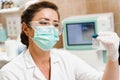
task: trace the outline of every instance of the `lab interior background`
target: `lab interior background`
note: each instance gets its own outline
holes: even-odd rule
[[[65,18],[72,16],[88,14],[104,13],[112,12],[114,15],[114,27],[115,33],[116,31],[120,38],[120,30],[119,32],[120,28],[120,0],[46,0],[49,1],[56,3],[58,5],[60,14],[61,16],[61,20],[63,20]],[[19,8],[20,6],[20,9],[16,11],[2,12],[0,12],[0,23],[2,23],[3,27],[6,27],[6,17],[13,16],[21,16],[22,11],[23,13],[24,8],[21,6],[24,6],[27,1],[30,1],[28,0],[13,0],[18,6]],[[62,36],[60,36],[60,41],[54,46],[58,48],[63,48],[63,43]],[[46,1],[44,0],[38,0],[41,1]]]

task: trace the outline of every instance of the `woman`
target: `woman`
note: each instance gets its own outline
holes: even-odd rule
[[[21,39],[22,43],[26,45],[28,49],[23,53],[6,65],[1,69],[0,80],[118,80],[118,54],[117,54],[119,39],[116,33],[106,32],[108,33],[100,33],[98,39],[99,40],[103,43],[108,52],[108,59],[106,68],[104,74],[98,72],[83,61],[75,56],[74,56],[63,50],[53,49],[52,48],[59,39],[59,35],[60,27],[59,23],[60,21],[60,17],[57,6],[51,2],[43,1],[44,2],[39,2],[31,5],[24,11],[21,18],[22,20],[22,28]],[[112,39],[114,35],[115,42],[114,39],[112,42],[111,37]],[[116,42],[118,44],[113,44]],[[106,40],[109,39],[108,41]]]

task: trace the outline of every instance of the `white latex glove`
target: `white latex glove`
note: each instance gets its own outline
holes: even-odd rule
[[[113,61],[119,60],[118,59],[119,55],[118,51],[119,43],[120,40],[118,36],[115,32],[102,32],[98,33],[97,41],[98,39],[101,43],[102,42],[103,45],[107,51],[108,60],[109,59]]]

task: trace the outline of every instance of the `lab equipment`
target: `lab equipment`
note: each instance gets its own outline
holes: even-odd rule
[[[0,42],[5,42],[7,39],[7,35],[6,31],[3,27],[1,23],[0,25]]]
[[[18,42],[15,40],[11,40],[7,39],[9,40],[5,41],[6,52],[7,54],[8,60],[10,60],[14,58],[18,55]],[[12,46],[11,47],[11,45],[12,45]]]
[[[64,20],[63,24],[64,40],[65,44],[64,42],[64,47],[67,49],[79,50],[92,49],[92,35],[97,33],[96,24],[96,18],[83,18],[85,19],[80,18],[76,19],[78,18],[74,19],[70,19]]]
[[[93,34],[92,37],[92,48],[98,48],[99,44],[99,42],[96,38],[99,36],[97,34]]]
[[[66,49],[72,53],[73,54],[83,59],[84,60],[90,65],[96,68],[96,69],[101,71],[102,70],[103,72],[105,64],[107,58],[106,55],[107,57],[106,53],[107,54],[105,49],[103,45],[102,45],[100,41],[100,43],[98,47],[99,48],[92,48],[92,35],[94,34],[98,34],[99,32],[103,32],[110,31],[114,32],[114,22],[113,13],[109,12],[111,13],[107,13],[93,14],[81,15],[69,17],[64,19],[62,22],[63,28],[64,28],[63,31],[63,42],[64,46],[63,44],[64,49]],[[85,23],[87,24],[89,20],[90,21],[92,22],[90,23],[95,23],[95,30],[94,27],[92,31],[96,30],[95,32],[97,33],[93,33],[91,36],[91,43],[89,48],[87,47],[89,45],[83,44],[74,44],[74,46],[68,45],[68,43],[72,38],[74,41],[74,37],[70,38],[66,35],[66,34],[70,35],[68,34],[72,35],[72,33],[66,29],[68,23],[72,25],[76,24],[74,23],[79,23],[79,24],[84,22]],[[75,27],[77,26],[73,26],[71,30],[74,30],[71,32],[75,32],[76,34]],[[75,35],[73,36],[79,37],[80,35],[80,38],[82,34],[78,33]],[[84,49],[79,46],[86,46]],[[78,47],[80,48],[75,48]]]
[[[93,14],[85,15],[77,16],[69,17],[65,19],[62,21],[63,27],[63,40],[64,48],[70,50],[89,50],[93,49],[92,46],[92,36],[93,34],[97,34],[98,32],[113,31],[114,31],[114,24],[113,17],[113,13],[104,13],[102,14]]]
[[[21,32],[21,21],[20,17],[16,15],[17,16],[8,16],[6,17],[7,25],[7,34],[9,38],[13,39],[14,37],[14,39],[18,37]]]

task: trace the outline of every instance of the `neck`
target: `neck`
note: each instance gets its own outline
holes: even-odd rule
[[[36,65],[46,78],[48,80],[50,80],[50,71],[51,73],[50,69],[51,71],[50,58],[50,51],[44,51],[39,48],[36,44],[32,43],[32,41],[29,43],[29,47],[28,47],[31,55]]]
[[[31,55],[36,64],[42,64],[45,63],[43,64],[48,63],[50,62],[50,51],[44,51],[39,48],[35,45],[29,45],[29,47],[28,47]]]

